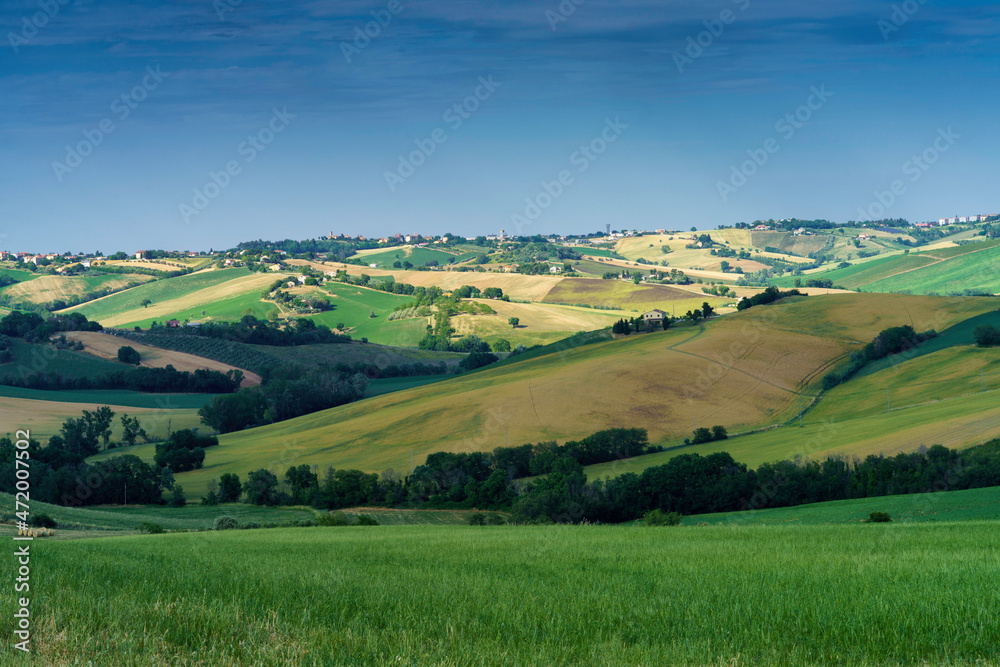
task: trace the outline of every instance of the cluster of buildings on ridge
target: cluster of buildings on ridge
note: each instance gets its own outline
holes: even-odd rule
[[[984,222],[988,219],[997,217],[997,214],[988,215],[984,214],[949,217],[939,219],[937,224],[941,226],[945,225],[967,223],[971,223]],[[932,223],[923,223],[930,227]],[[919,222],[917,226],[921,226]]]

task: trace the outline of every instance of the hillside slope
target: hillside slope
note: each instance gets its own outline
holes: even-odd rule
[[[1000,239],[949,247],[942,247],[864,262],[846,268],[808,274],[808,278],[828,279],[849,289],[860,289],[870,292],[893,292],[921,294],[936,293],[944,294],[959,293],[972,289],[1000,294]],[[773,282],[779,285],[791,285],[794,277],[786,277]]]
[[[646,427],[652,442],[677,443],[695,427],[722,424],[734,431],[781,422],[812,398],[819,378],[847,354],[889,326],[921,321],[939,329],[997,307],[1000,300],[842,294],[792,299],[721,318],[704,325],[592,344],[472,373],[430,385],[378,397],[258,429],[227,435],[208,454],[204,469],[183,475],[196,485],[228,470],[242,474],[260,467],[284,468],[303,463],[374,471],[409,468],[411,448],[415,465],[433,451],[483,451],[507,444],[579,438],[607,427]],[[138,455],[152,456],[140,448]]]

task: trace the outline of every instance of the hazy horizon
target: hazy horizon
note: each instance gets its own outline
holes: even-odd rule
[[[0,143],[0,249],[66,252],[153,248],[207,250],[253,239],[311,238],[332,232],[375,237],[391,233],[586,233],[605,229],[704,229],[767,218],[823,218],[842,223],[862,216],[934,220],[940,217],[997,212],[989,160],[1000,148],[1000,133],[993,117],[1000,8],[978,2],[847,2],[831,6],[737,0],[703,3],[573,1],[482,6],[469,2],[311,2],[279,7],[234,0],[97,4],[92,0],[16,0],[0,7],[4,30]]]

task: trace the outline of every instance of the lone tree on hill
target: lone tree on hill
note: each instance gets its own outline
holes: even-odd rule
[[[511,328],[516,328],[520,325],[519,324],[520,321],[518,317],[512,317],[508,319],[508,323],[513,327]]]
[[[124,363],[139,365],[141,360],[140,353],[130,346],[121,346],[117,353],[118,360]]]

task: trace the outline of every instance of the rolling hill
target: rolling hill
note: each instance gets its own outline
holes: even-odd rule
[[[910,322],[934,322],[939,330],[997,307],[998,300],[976,298],[956,299],[910,296],[840,294],[798,298],[725,316],[703,325],[568,348],[420,387],[374,398],[281,423],[226,436],[208,454],[204,469],[181,475],[196,486],[225,471],[244,473],[260,467],[283,467],[302,463],[377,471],[391,467],[402,470],[409,468],[411,447],[415,464],[433,451],[483,451],[507,444],[579,438],[605,427],[647,427],[653,443],[678,444],[698,425],[723,424],[733,432],[784,423],[814,397],[820,377],[884,328]],[[880,438],[886,428],[919,427],[922,420],[949,421],[930,409],[921,409],[915,420],[902,411],[891,413],[892,423],[856,421],[843,431],[844,444],[863,434],[856,447],[884,447]],[[728,450],[738,441],[767,460],[783,458],[810,432],[791,434],[792,429],[776,430],[790,441],[757,446],[752,441],[766,433],[729,442]],[[986,397],[966,410],[970,433],[995,417]],[[812,446],[811,456],[840,447],[841,442],[827,438]],[[923,443],[901,429],[899,447],[915,447]],[[151,448],[138,447],[138,455],[152,457]]]
[[[43,304],[59,300],[66,300],[76,297],[81,297],[88,292],[105,289],[118,290],[135,283],[145,283],[153,280],[152,276],[136,274],[112,274],[97,276],[64,276],[46,275],[12,285],[3,289],[3,294],[9,297],[12,303]]]
[[[1000,239],[949,247],[937,248],[869,261],[841,269],[811,273],[801,279],[814,278],[828,279],[849,289],[860,289],[867,292],[892,292],[922,294],[935,293],[942,294],[959,293],[972,289],[1000,294]],[[773,281],[777,285],[790,286],[794,280],[792,276]]]
[[[192,308],[199,308],[233,296],[261,290],[277,276],[261,274],[250,274],[244,269],[230,269],[210,270],[152,282],[72,308],[61,312],[80,312],[91,320],[95,320],[106,326],[120,326],[144,320],[161,319],[183,314]],[[142,304],[147,299],[151,301],[150,306],[144,308]]]

